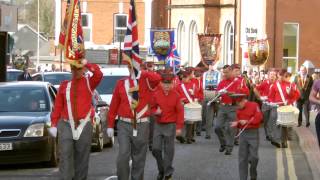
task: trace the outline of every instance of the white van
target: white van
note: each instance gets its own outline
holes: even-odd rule
[[[129,71],[126,65],[120,65],[122,66],[114,65],[116,66],[111,66],[103,68],[101,68],[101,70],[103,74],[103,78],[96,90],[98,91],[103,101],[105,101],[109,106],[111,103],[112,95],[117,81],[122,78],[130,76],[129,75]]]

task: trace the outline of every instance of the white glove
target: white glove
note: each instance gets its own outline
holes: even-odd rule
[[[48,132],[51,136],[56,138],[57,136],[57,128],[55,127],[50,127],[49,129],[48,127]]]
[[[107,134],[109,138],[110,136],[110,138],[114,136],[114,129],[112,128],[107,128]]]
[[[223,90],[219,90],[218,93],[222,94],[226,94],[227,92],[227,90],[225,89],[221,89]]]
[[[194,91],[191,89],[189,89],[190,94],[193,95],[194,95]]]
[[[269,98],[265,96],[261,96],[260,99],[263,101],[265,101]]]

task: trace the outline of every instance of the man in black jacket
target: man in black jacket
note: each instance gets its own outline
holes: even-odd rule
[[[23,73],[18,76],[17,79],[19,81],[32,81],[32,77],[31,77],[30,73],[29,73],[27,68],[24,68],[23,71]]]
[[[300,92],[300,97],[297,102],[297,108],[300,110],[298,120],[298,126],[299,128],[302,124],[302,116],[303,110],[305,115],[306,121],[306,127],[309,127],[310,125],[310,120],[309,122],[310,114],[310,106],[309,97],[313,83],[313,80],[311,76],[307,74],[307,70],[305,66],[301,66],[299,75],[297,76],[296,77],[294,81],[298,88]]]

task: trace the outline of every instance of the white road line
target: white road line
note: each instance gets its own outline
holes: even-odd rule
[[[117,176],[111,176],[109,177],[108,177],[104,180],[110,180],[117,179]]]
[[[283,161],[282,150],[281,148],[277,148],[276,151],[277,167],[277,180],[285,180],[284,169]]]
[[[287,159],[288,169],[289,180],[297,180],[297,176],[295,171],[295,167],[292,153],[291,149],[289,145],[289,141],[288,143],[288,148],[285,150]]]

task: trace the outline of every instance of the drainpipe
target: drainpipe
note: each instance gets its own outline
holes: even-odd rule
[[[276,51],[275,53],[276,49],[276,35],[277,19],[277,0],[274,0],[274,22],[273,37],[274,35],[273,44],[273,67],[277,66],[276,65]]]
[[[236,41],[237,25],[237,0],[235,0],[234,3],[234,26],[233,39],[234,37],[233,42],[233,46],[234,50],[233,48],[234,60],[233,58],[235,64],[236,54]]]

